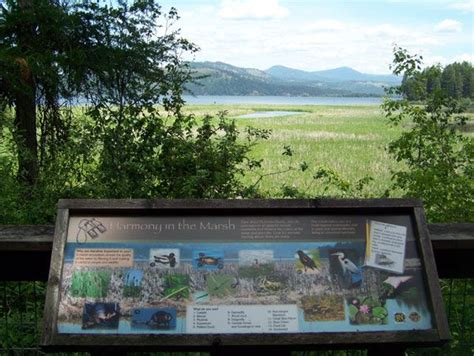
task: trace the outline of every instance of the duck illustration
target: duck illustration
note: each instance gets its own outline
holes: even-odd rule
[[[176,258],[174,253],[170,253],[169,255],[153,256],[154,258],[154,263],[152,263],[152,265],[153,267],[155,263],[163,264],[164,265],[168,265],[173,268],[174,267],[176,266]]]
[[[199,257],[197,257],[197,265],[198,267],[209,266],[217,266],[217,268],[222,269],[224,265],[223,263],[223,259],[220,257],[215,257],[209,256],[204,253],[199,253]]]
[[[315,263],[311,257],[310,257],[301,250],[298,250],[297,253],[299,257],[300,262],[303,264],[305,272],[307,271],[307,268],[310,268],[312,270],[318,269]]]

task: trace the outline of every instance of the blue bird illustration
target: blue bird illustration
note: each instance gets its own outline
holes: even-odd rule
[[[362,280],[362,273],[361,269],[356,266],[350,259],[345,256],[343,252],[337,252],[332,254],[333,256],[337,256],[339,262],[342,270],[343,277],[347,277],[350,278],[351,287],[357,287],[361,284]]]

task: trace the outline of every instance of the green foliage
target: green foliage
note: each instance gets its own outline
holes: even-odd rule
[[[0,64],[5,71],[0,75],[1,88],[0,95],[11,107],[11,116],[6,115],[2,104],[0,134],[6,138],[2,147],[8,154],[0,154],[0,203],[8,208],[0,210],[0,223],[47,223],[53,220],[56,202],[60,198],[226,198],[252,194],[238,180],[245,172],[259,166],[260,160],[251,159],[249,152],[257,141],[268,138],[270,131],[249,128],[241,135],[234,122],[221,113],[215,118],[208,116],[201,120],[182,112],[182,89],[192,74],[186,64],[180,60],[180,53],[196,51],[196,47],[178,34],[171,26],[178,18],[176,9],[164,14],[154,0],[121,1],[112,6],[96,1],[79,3],[67,2],[60,6],[53,2],[40,0],[26,9],[11,1],[1,16],[0,30],[5,36],[0,47]],[[20,159],[37,149],[18,144],[14,104],[18,67],[10,64],[20,55],[24,57],[35,80],[39,115],[31,118],[39,136],[38,157],[29,157],[40,164],[33,188],[17,181]],[[28,37],[32,47],[26,52],[17,52],[17,30],[22,20],[36,28]],[[85,107],[72,106],[75,98],[88,99]]]
[[[10,347],[21,348],[37,347],[39,340],[42,323],[41,319],[46,288],[45,284],[41,282],[30,282],[26,283],[18,282],[2,282],[2,291],[3,301],[0,306],[0,349],[2,353],[7,353]]]
[[[389,144],[389,151],[397,161],[405,162],[407,170],[394,172],[395,187],[404,189],[407,196],[417,197],[423,199],[428,217],[431,221],[474,221],[474,171],[473,167],[474,149],[472,138],[462,135],[459,131],[466,123],[466,117],[459,114],[461,110],[458,101],[445,95],[439,89],[430,94],[423,105],[414,105],[406,100],[386,99],[382,106],[389,121],[393,125],[404,125],[408,128],[398,138]],[[394,63],[398,72],[405,72],[406,76],[410,78],[418,75],[420,59],[416,57],[405,57],[397,55],[401,50],[396,48]]]

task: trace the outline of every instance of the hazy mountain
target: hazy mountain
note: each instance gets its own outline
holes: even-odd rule
[[[307,72],[281,66],[275,66],[265,71],[251,68],[242,68],[219,62],[192,62],[191,67],[195,73],[195,81],[187,85],[188,91],[196,95],[264,95],[287,96],[376,96],[383,95],[383,86],[388,86],[396,81],[401,81],[396,77],[364,74],[346,67],[326,71],[312,72]]]
[[[287,80],[310,81],[370,81],[375,82],[398,83],[402,80],[398,77],[393,75],[381,75],[365,74],[357,71],[349,67],[341,67],[333,69],[318,71],[311,71],[311,72],[280,66],[274,66],[264,71],[276,78]]]
[[[290,68],[283,66],[278,65],[274,66],[264,71],[273,77],[283,80],[290,81],[321,81],[325,82],[329,80],[324,77],[318,75],[313,72],[309,72],[301,70]]]

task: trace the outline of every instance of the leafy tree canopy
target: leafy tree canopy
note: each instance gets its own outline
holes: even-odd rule
[[[461,128],[466,124],[467,119],[462,113],[461,103],[446,92],[439,89],[427,94],[426,100],[420,105],[416,105],[405,99],[400,100],[387,98],[382,106],[390,123],[394,125],[403,125],[407,128],[399,138],[390,143],[389,151],[395,159],[406,164],[407,168],[393,173],[395,187],[404,189],[408,196],[421,198],[424,202],[428,216],[431,221],[461,221],[468,222],[474,220],[474,146],[472,138],[462,134]],[[415,81],[428,72],[440,73],[442,69],[435,67],[421,71],[422,58],[408,53],[405,49],[395,47],[393,69],[396,74],[403,73],[407,81]],[[401,95],[405,89],[402,83],[401,87],[391,89],[390,93]],[[455,70],[455,65],[445,68],[443,74]]]

